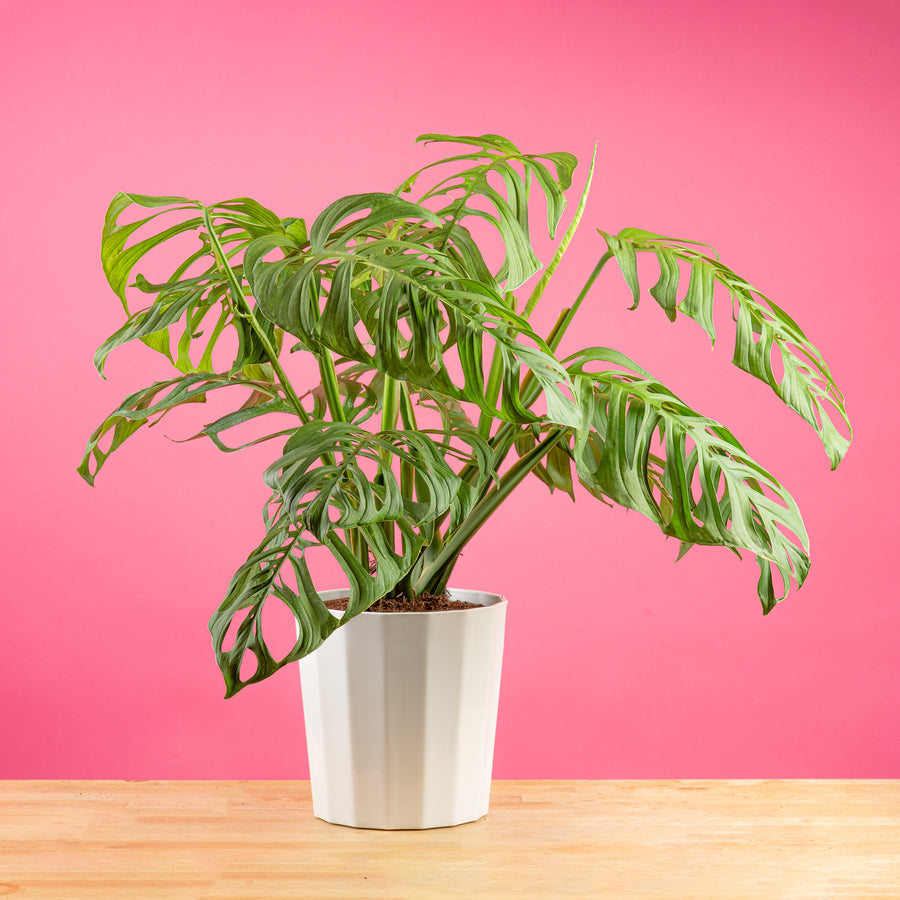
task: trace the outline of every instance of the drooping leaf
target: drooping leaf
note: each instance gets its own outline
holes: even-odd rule
[[[301,552],[313,544],[302,539],[295,529],[280,521],[273,527],[232,578],[224,599],[208,623],[217,663],[225,679],[226,697],[230,697],[249,684],[263,680],[285,665],[312,652],[338,627],[338,620],[330,614],[313,586],[309,571]],[[293,615],[298,625],[298,636],[291,650],[280,661],[273,656],[263,632],[262,611],[265,603],[271,597],[283,603]],[[241,677],[241,665],[249,652],[255,664],[254,671],[246,678]],[[292,587],[284,580],[282,571],[287,563],[296,576],[296,586]],[[232,643],[226,650],[226,642]]]
[[[463,484],[447,462],[447,455],[473,460],[488,469],[492,456],[489,446],[473,431],[463,439],[470,449],[451,449],[449,436],[436,443],[427,433],[394,431],[373,434],[348,424],[315,422],[299,427],[285,445],[284,454],[265,472],[265,481],[273,490],[267,535],[236,574],[209,625],[217,659],[226,681],[227,697],[317,648],[337,626],[315,589],[304,553],[313,546],[328,547],[349,581],[349,606],[340,623],[347,621],[393,590],[413,567],[427,540],[417,529],[450,510],[458,519],[472,506],[478,486]],[[299,635],[292,649],[281,659],[274,658],[263,632],[262,611],[269,597],[284,603],[295,617]],[[385,454],[413,467],[416,474],[416,497],[404,496],[389,467],[383,466]],[[363,542],[375,565],[365,565],[340,535],[345,528],[352,528],[357,539]],[[242,678],[240,669],[248,652],[255,663],[253,674]],[[388,538],[382,526],[390,521],[398,530],[399,546]],[[233,646],[225,650],[229,630],[233,631]],[[285,566],[294,583],[285,579]]]
[[[254,391],[250,398],[237,410],[224,416],[206,425],[195,435],[187,440],[195,440],[206,436],[223,452],[234,452],[273,439],[290,436],[293,432],[293,427],[287,428],[252,439],[236,446],[227,445],[220,436],[225,431],[272,413],[280,413],[292,415],[294,411],[290,404],[280,397],[273,397],[269,394],[258,391]]]
[[[561,490],[575,500],[571,452],[567,445],[557,442],[549,451],[543,461],[538,463],[532,470],[533,474],[550,489],[551,493],[556,490]],[[516,451],[519,457],[524,457],[534,450],[542,436],[540,430],[537,426],[522,429],[515,442]]]
[[[757,591],[765,613],[787,595],[792,579],[802,586],[809,567],[807,535],[795,501],[770,473],[752,459],[728,429],[693,410],[620,353],[596,347],[568,360],[589,427],[577,434],[573,449],[578,475],[585,484],[621,505],[640,512],[658,524],[664,533],[684,542],[750,550],[760,560],[762,575]],[[770,572],[774,569],[780,574],[784,592],[779,596]],[[591,365],[613,363],[620,368],[590,371]]]
[[[196,340],[203,319],[225,290],[225,284],[218,279],[204,278],[186,279],[170,288],[160,285],[154,286],[139,277],[137,284],[149,292],[156,289],[159,295],[157,301],[150,306],[130,316],[126,323],[105,341],[95,353],[94,364],[102,376],[107,357],[116,348],[136,339],[140,339],[168,357],[181,371],[187,373],[193,370],[187,350],[181,347]],[[172,356],[168,328],[185,319],[182,337],[178,342],[179,355],[178,364]],[[208,343],[210,354],[213,346],[230,314],[226,310],[213,330],[212,339]]]
[[[101,257],[104,273],[110,285],[128,313],[126,290],[133,268],[149,251],[178,234],[197,228],[203,221],[197,216],[193,216],[128,246],[128,239],[143,226],[168,212],[196,210],[201,206],[195,201],[180,197],[150,197],[136,194],[120,192],[112,200],[107,211],[101,241]],[[133,205],[162,210],[146,217],[126,224],[119,224],[120,214]]]
[[[617,235],[600,232],[615,256],[637,307],[640,297],[636,260],[637,252],[654,252],[660,265],[660,278],[650,292],[673,322],[678,311],[697,321],[714,342],[716,337],[713,315],[715,285],[719,284],[728,291],[735,311],[736,328],[733,361],[735,365],[766,383],[784,403],[800,415],[818,433],[834,470],[842,459],[851,441],[841,431],[851,432],[843,398],[822,356],[791,317],[767,297],[722,263],[715,254],[709,255],[700,250],[707,245],[672,238],[634,228],[626,228]],[[685,296],[678,300],[682,262],[690,267],[690,277]],[[781,372],[776,374],[773,359],[780,363]]]
[[[98,427],[89,438],[78,472],[92,486],[97,474],[111,454],[143,426],[156,423],[173,409],[188,404],[203,403],[210,392],[226,387],[239,386],[268,394],[273,392],[272,386],[236,376],[198,373],[158,382],[127,396],[116,409]],[[218,433],[228,426],[220,419],[207,435],[218,444]],[[269,412],[283,411],[284,403],[274,402],[265,409]],[[101,446],[108,438],[109,444],[106,450]]]
[[[584,213],[587,188],[551,263],[523,306],[514,291],[540,268],[532,241],[532,201],[545,204],[551,238],[560,224],[576,161],[569,153],[525,154],[505,137],[428,134],[421,141],[460,144],[462,152],[419,169],[394,193],[351,194],[330,205],[312,222],[279,216],[248,197],[206,205],[185,198],[119,194],[109,208],[103,238],[103,267],[129,318],[97,351],[99,370],[112,349],[137,339],[168,358],[183,375],[128,396],[92,436],[79,471],[90,484],[109,455],[141,427],[224,386],[242,385],[243,403],[197,432],[227,451],[286,436],[285,450],[264,476],[273,493],[264,513],[266,536],[237,572],[209,626],[228,696],[316,649],[338,625],[313,586],[308,556],[323,548],[337,561],[349,584],[350,604],[342,624],[390,592],[442,591],[464,546],[530,471],[552,489],[573,494],[573,469],[594,497],[639,510],[680,541],[681,554],[697,543],[751,550],[760,564],[759,596],[767,612],[808,569],[805,532],[793,500],[723,426],[696,413],[619,352],[594,348],[560,363],[554,351],[608,257],[604,255],[578,296],[570,300],[545,341],[527,322]],[[671,321],[682,311],[715,339],[712,297],[717,284],[731,292],[736,324],[735,363],[768,384],[819,431],[835,466],[843,454],[844,403],[819,355],[788,315],[698,245],[628,228],[618,235],[604,235],[638,306],[638,253],[655,253],[661,274],[649,292]],[[316,357],[321,384],[305,385],[301,400],[279,358],[285,333]],[[298,637],[288,654],[276,659],[262,627],[265,604],[284,604],[297,621]],[[146,269],[161,246],[180,252],[193,232],[198,240],[175,268],[157,277]],[[417,406],[425,406],[440,416],[441,430],[418,428]],[[270,413],[292,416],[290,427],[257,436]],[[485,256],[479,246],[484,231],[501,242],[501,254]],[[230,332],[238,345],[229,372],[220,362]],[[415,187],[424,192],[414,204],[398,195]],[[515,446],[520,459],[505,462]],[[381,432],[371,422],[380,412]]]

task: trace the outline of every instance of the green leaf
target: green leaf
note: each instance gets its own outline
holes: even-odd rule
[[[419,527],[448,511],[465,485],[447,462],[447,455],[469,461],[474,453],[470,450],[454,449],[447,436],[437,444],[429,435],[441,436],[442,432],[382,431],[374,434],[346,423],[311,422],[298,428],[285,446],[284,454],[266,470],[264,479],[282,505],[281,515],[298,522],[321,542],[334,530],[404,520],[414,527]],[[412,467],[418,477],[415,497],[406,495],[384,459],[394,460]],[[493,456],[487,443],[474,432],[464,437],[483,467],[489,467]]]
[[[768,568],[757,589],[765,613],[786,596],[792,579],[802,586],[809,567],[807,535],[795,501],[770,473],[752,459],[727,428],[691,409],[666,388],[632,363],[629,371],[612,370],[588,371],[594,363],[624,365],[630,362],[622,354],[597,347],[568,359],[588,426],[575,437],[574,456],[579,477],[587,486],[625,507],[636,510],[657,523],[663,532],[684,542],[750,550]],[[772,568],[780,574],[784,593],[778,596],[771,574]],[[600,452],[588,445],[590,437]]]
[[[568,248],[583,217],[593,177],[596,157],[596,146],[595,146],[584,187],[570,225],[563,237],[560,241],[551,261],[546,267],[544,273],[531,292],[523,312],[523,317],[528,319],[540,300]]]
[[[515,290],[540,268],[540,263],[533,251],[528,222],[528,213],[531,178],[537,182],[546,199],[548,232],[553,238],[566,204],[565,191],[569,188],[577,160],[569,153],[524,154],[511,142],[497,135],[461,136],[427,134],[419,137],[418,141],[467,144],[478,148],[477,152],[455,155],[425,166],[409,177],[397,191],[409,191],[423,173],[437,167],[452,166],[457,170],[443,177],[423,195],[420,201],[436,197],[448,197],[449,203],[438,212],[452,227],[471,216],[490,222],[499,233],[505,249],[505,258],[496,276],[498,281],[506,280],[506,290]],[[490,184],[489,176],[493,173],[503,181],[506,191],[505,197]],[[469,202],[478,197],[489,204],[491,213]],[[542,161],[550,161],[556,170],[554,176]],[[475,165],[458,167],[458,163]]]
[[[208,206],[183,197],[118,194],[106,214],[101,251],[104,271],[128,319],[96,352],[100,373],[111,350],[135,339],[167,357],[183,375],[130,394],[89,439],[79,472],[91,485],[108,457],[140,428],[225,386],[242,386],[242,403],[194,433],[227,452],[286,437],[281,455],[264,473],[272,494],[263,511],[267,534],[235,574],[209,626],[228,697],[311,652],[339,627],[385,595],[443,590],[462,551],[498,507],[531,471],[551,489],[573,495],[574,475],[597,498],[639,511],[680,542],[680,556],[697,543],[753,552],[761,568],[757,592],[767,613],[809,570],[805,530],[793,499],[745,450],[725,427],[696,413],[620,352],[595,347],[560,362],[554,353],[607,260],[615,255],[636,307],[641,299],[637,254],[654,253],[661,271],[649,293],[672,321],[681,313],[695,320],[715,342],[713,295],[718,284],[729,290],[735,315],[735,364],[762,380],[818,430],[834,467],[846,451],[844,402],[818,352],[789,315],[729,269],[704,245],[634,229],[604,235],[609,247],[577,295],[566,302],[546,340],[528,323],[584,212],[593,166],[572,221],[546,271],[523,304],[514,291],[541,268],[532,240],[533,200],[545,205],[548,234],[556,236],[577,162],[569,153],[526,154],[503,136],[426,134],[419,140],[456,145],[455,154],[422,167],[392,193],[359,193],[337,199],[312,221],[280,217],[250,197],[238,197]],[[327,610],[312,581],[309,554],[324,551],[340,566],[349,587],[349,608],[340,621]],[[300,398],[280,359],[285,333],[316,357],[320,380]],[[297,622],[298,637],[288,652],[276,658],[263,628],[265,604],[284,604]],[[145,271],[148,262],[176,254],[180,262],[160,278]],[[238,344],[229,371],[220,362],[229,331]],[[290,415],[288,428],[261,422],[271,413]],[[425,422],[441,421],[441,429],[419,428],[415,394]],[[399,196],[419,185],[418,203]],[[479,249],[486,231],[491,255]]]
[[[346,247],[354,238],[372,235],[380,225],[402,219],[412,219],[416,221],[439,223],[439,219],[431,210],[388,193],[367,193],[346,196],[328,206],[316,219],[310,229],[309,236],[312,253],[322,252],[330,246]],[[369,215],[345,223],[348,217],[364,210],[370,210]],[[344,222],[339,231],[338,225]]]
[[[211,245],[207,219],[221,245],[232,258],[252,239],[270,238],[274,232],[277,241],[293,241],[275,214],[248,197],[224,201],[208,209],[198,202],[178,197],[150,197],[120,193],[113,201],[107,214],[101,250],[104,272],[128,312],[126,289],[136,265],[152,250],[188,231],[197,230],[202,246],[188,255],[164,282],[155,284],[138,272],[133,283],[143,294],[157,295],[152,304],[135,314],[98,349],[94,362],[101,374],[108,354],[122,344],[138,339],[167,357],[182,373],[213,370],[213,350],[227,326],[237,331],[238,347],[232,370],[236,371],[247,364],[269,361],[259,334],[245,318],[242,310],[232,308],[234,297],[228,294],[233,284],[241,281],[240,266],[221,267]],[[160,215],[203,212],[130,243]],[[160,210],[151,216],[120,226],[118,217],[132,204]],[[218,307],[210,333],[204,335],[203,322],[212,307]],[[192,349],[204,338],[202,356],[196,363],[192,358]],[[273,325],[264,323],[262,327],[270,341],[274,340]],[[186,274],[205,262],[206,268],[198,274]],[[178,355],[171,355],[174,338]]]
[[[653,252],[660,264],[660,278],[650,292],[673,322],[677,311],[697,321],[714,342],[716,337],[713,315],[715,285],[722,285],[729,293],[735,312],[736,327],[733,361],[736,366],[766,383],[783,402],[800,415],[818,433],[834,470],[845,455],[852,433],[843,398],[823,358],[796,323],[780,307],[713,256],[700,251],[704,244],[676,239],[629,227],[616,236],[600,232],[619,264],[637,306],[640,295],[636,263],[636,252]],[[690,278],[685,297],[679,302],[677,297],[681,276],[680,263],[690,265]],[[774,359],[780,363],[781,373],[776,374]]]
[[[119,407],[110,414],[91,435],[77,471],[92,486],[97,474],[111,454],[142,427],[156,422],[173,409],[188,404],[205,402],[206,394],[224,387],[243,386],[259,391],[271,391],[271,386],[234,376],[199,373],[157,382],[124,398]],[[225,426],[220,418],[208,436],[225,449],[215,438]],[[266,411],[281,411],[282,405],[273,403]],[[109,444],[106,450],[101,445],[108,438]]]
[[[225,598],[208,622],[217,663],[225,679],[226,697],[230,697],[249,684],[263,680],[285,665],[303,657],[318,647],[338,626],[338,621],[327,609],[315,589],[302,551],[311,545],[285,524],[279,522],[267,534],[264,540],[250,555],[231,580]],[[262,611],[265,603],[271,596],[281,601],[292,613],[298,626],[298,636],[291,650],[280,661],[274,657],[265,639],[262,621]],[[247,679],[240,676],[241,665],[249,651],[256,663],[255,670]],[[296,587],[292,588],[284,579],[282,571],[287,563],[296,576]],[[224,649],[230,631],[232,637],[231,648]]]
[[[134,266],[152,249],[179,234],[199,227],[203,223],[201,218],[193,216],[128,246],[128,239],[143,226],[168,212],[199,209],[200,204],[180,197],[148,197],[120,192],[113,198],[107,211],[101,241],[101,257],[104,273],[110,285],[121,301],[126,312],[129,312],[125,289]],[[120,215],[133,204],[151,208],[168,207],[150,216],[120,226],[118,220]]]
[[[240,409],[226,415],[205,426],[202,430],[188,440],[193,440],[207,436],[222,452],[234,452],[279,437],[287,437],[294,433],[293,427],[259,437],[236,446],[226,445],[220,437],[220,433],[271,413],[293,414],[293,407],[280,397],[271,398],[266,394],[256,391]]]
[[[322,347],[418,388],[476,404],[491,415],[520,422],[536,419],[519,401],[518,392],[522,365],[529,367],[547,394],[549,419],[565,424],[575,424],[578,420],[567,373],[525,319],[515,314],[492,283],[484,284],[465,270],[466,254],[454,255],[436,248],[441,245],[444,228],[428,228],[424,219],[411,219],[416,208],[393,197],[383,203],[373,195],[358,195],[336,204],[315,221],[311,250],[289,249],[283,260],[267,261],[274,242],[269,237],[250,244],[243,259],[247,277],[264,316],[317,352]],[[483,342],[490,339],[502,347],[504,389],[499,411],[486,399]],[[372,224],[363,229],[356,219],[345,225],[339,214],[358,212],[362,208],[374,210]],[[445,356],[455,348],[464,384],[454,384]],[[411,217],[400,221],[383,218],[400,208]],[[384,239],[385,229],[397,234],[397,238]],[[349,233],[355,243],[343,246]]]
[[[574,502],[574,490],[571,452],[567,446],[558,442],[552,446],[542,462],[537,463],[532,470],[533,474],[552,491],[559,489],[569,495]],[[522,430],[515,440],[515,449],[520,458],[525,457],[533,451],[542,437],[537,425]]]
[[[95,353],[94,363],[99,373],[103,374],[106,359],[114,349],[136,339],[142,339],[153,349],[164,354],[173,362],[169,346],[169,327],[186,317],[184,333],[189,339],[195,336],[203,317],[224,289],[222,284],[216,284],[205,278],[185,279],[170,290],[160,286],[160,297],[153,305],[130,316],[126,323],[105,341]],[[139,276],[139,285],[148,285],[147,281]],[[185,364],[182,358],[180,367],[183,372]]]
[[[215,218],[220,219],[247,232],[251,237],[274,232],[281,232],[285,231],[285,226],[275,213],[262,205],[257,201],[248,197],[240,197],[218,202],[211,207]]]
[[[311,653],[334,631],[394,588],[409,570],[421,548],[421,542],[405,522],[400,524],[402,548],[399,553],[389,545],[379,526],[361,527],[359,532],[366,540],[375,563],[375,572],[363,566],[343,541],[332,531],[324,542],[344,571],[349,583],[349,607],[340,620],[331,615],[315,589],[305,556],[307,549],[320,545],[304,538],[284,518],[275,518],[263,541],[252,553],[231,581],[224,599],[208,623],[218,665],[224,676],[227,698],[249,685],[265,679],[281,668]],[[277,660],[271,652],[264,633],[262,615],[265,603],[271,598],[283,603],[293,615],[297,625],[298,637],[290,651]],[[255,665],[249,677],[241,677],[241,667],[249,652]]]

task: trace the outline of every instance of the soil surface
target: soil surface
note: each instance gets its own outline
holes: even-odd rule
[[[445,595],[439,596],[428,594],[423,594],[411,599],[405,597],[397,598],[384,598],[375,602],[367,611],[372,612],[411,612],[456,610],[478,608],[478,604],[454,600]],[[349,597],[323,601],[328,609],[343,611],[348,608]]]

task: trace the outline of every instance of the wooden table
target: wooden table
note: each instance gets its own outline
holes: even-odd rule
[[[32,781],[0,783],[0,893],[33,900],[242,898],[380,898],[552,900],[556,898],[683,898],[689,900],[744,898],[900,898],[900,781],[495,781],[490,816],[473,824],[428,831],[382,832],[332,826],[312,817],[308,782],[118,782]]]

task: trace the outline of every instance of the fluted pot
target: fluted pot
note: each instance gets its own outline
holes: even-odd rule
[[[450,589],[450,598],[479,604],[472,609],[427,612],[364,612],[343,626],[318,649],[300,662],[302,690],[314,815],[329,822],[357,827],[384,829],[418,829],[449,826],[474,821],[488,812],[507,600],[499,595],[476,591]],[[345,596],[347,591],[323,592],[325,600]]]

